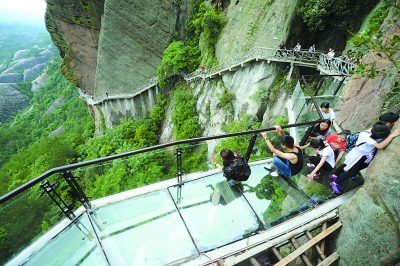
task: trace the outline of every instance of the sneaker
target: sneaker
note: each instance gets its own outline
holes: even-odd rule
[[[265,169],[270,170],[276,170],[276,169],[272,163],[267,163],[264,167]]]
[[[271,176],[276,177],[280,176],[280,174],[277,170],[271,173],[270,174]]]
[[[338,177],[337,176],[333,174],[329,174],[329,178],[333,180],[335,183]]]
[[[240,182],[240,181],[235,180],[232,179],[228,180],[229,187],[230,185],[231,187],[236,185],[241,183]]]
[[[307,166],[311,168],[315,168],[315,165],[310,163],[307,163]]]
[[[336,182],[331,182],[330,184],[332,188],[336,194],[340,194],[341,192],[339,184],[335,183]]]
[[[353,176],[350,178],[354,180],[357,179],[357,175]]]

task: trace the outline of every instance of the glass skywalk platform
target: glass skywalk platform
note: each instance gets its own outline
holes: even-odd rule
[[[322,177],[320,182],[307,182],[305,176],[300,174],[289,179],[278,177],[272,177],[264,167],[265,161],[251,163],[252,173],[249,180],[231,188],[220,171],[215,170],[189,175],[183,185],[177,185],[175,179],[162,182],[93,201],[92,210],[87,211],[82,207],[75,212],[79,218],[72,222],[66,219],[13,259],[7,265],[150,265],[178,265],[199,257],[203,253],[222,247],[269,229],[320,205],[336,196],[322,180],[328,177]],[[356,182],[348,190],[356,187]]]
[[[279,139],[273,128],[266,128],[167,143],[156,146],[51,169],[0,198],[0,235],[5,231],[3,238],[5,245],[2,261],[10,265],[176,265],[208,265],[210,257],[214,259],[230,254],[290,230],[300,222],[295,219],[307,216],[313,220],[312,212],[323,209],[334,210],[343,200],[331,191],[327,174],[323,172],[320,178],[309,182],[306,175],[312,171],[306,167],[306,157],[302,173],[289,178],[270,176],[264,166],[267,161],[256,161],[267,158],[265,142],[259,135],[262,131],[270,131],[271,141],[279,148]],[[338,80],[325,86],[320,80],[303,78],[307,91],[298,83],[288,104],[289,119],[288,132],[297,142],[306,141],[308,130],[322,118],[319,113],[309,111],[312,105],[317,106],[323,101],[335,102],[337,90],[341,87]],[[95,200],[86,197],[88,187],[85,183],[97,180],[97,174],[120,163],[146,161],[147,157],[165,161],[159,167],[170,171],[160,171],[160,182],[126,191],[137,184],[133,182],[137,177],[133,174],[124,176],[123,180],[111,181],[116,187],[106,191],[101,196],[94,194]],[[239,151],[244,153],[246,149],[252,170],[251,179],[231,188],[222,173],[209,163],[210,156],[216,153],[216,144],[222,139],[234,138],[234,143],[246,143]],[[364,182],[361,177],[341,185],[344,193],[353,191]],[[200,153],[199,164],[203,167],[190,169],[185,161],[191,153]],[[121,188],[119,184],[129,180],[129,184]],[[80,176],[84,177],[78,182],[70,180]],[[141,179],[141,186],[150,183]],[[68,217],[62,219],[57,212]],[[186,176],[178,175],[186,171]],[[70,202],[60,202],[68,198]],[[333,205],[327,209],[326,204]],[[45,193],[49,195],[38,196]]]

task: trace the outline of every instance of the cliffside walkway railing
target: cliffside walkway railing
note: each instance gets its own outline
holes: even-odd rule
[[[291,68],[287,77],[290,78],[294,66],[300,66],[316,68],[325,74],[334,75],[348,75],[350,69],[354,68],[353,63],[345,61],[339,58],[331,58],[322,52],[317,51],[312,53],[307,50],[302,50],[299,52],[292,50],[284,50],[273,48],[265,48],[259,47],[257,48],[253,48],[235,57],[230,59],[219,65],[203,71],[197,70],[185,76],[185,80],[189,82],[199,78],[205,79],[208,78],[214,78],[221,75],[225,72],[230,72],[235,71],[241,67],[246,67],[255,61],[280,62],[291,63]]]
[[[295,66],[300,66],[316,68],[322,72],[329,75],[348,75],[350,70],[355,68],[354,67],[353,63],[337,58],[331,58],[322,52],[318,51],[314,52],[310,52],[307,50],[296,51],[292,50],[283,50],[275,48],[269,48],[257,47],[249,50],[216,66],[203,70],[197,70],[188,74],[182,72],[178,73],[188,82],[191,82],[197,79],[212,79],[222,75],[223,73],[235,71],[242,67],[249,66],[253,61],[281,62],[290,63],[291,67],[287,78],[289,79]],[[149,82],[139,87],[128,93],[123,93],[104,95],[94,98],[80,91],[79,92],[81,97],[85,99],[89,105],[95,105],[103,102],[107,100],[132,98],[157,85],[158,81],[157,77],[152,77]]]
[[[132,98],[157,85],[158,81],[157,77],[152,77],[149,81],[149,82],[135,89],[131,92],[127,93],[109,94],[108,96],[104,95],[94,98],[80,90],[79,91],[80,97],[84,98],[90,106],[91,105],[95,105],[111,99],[123,99]]]

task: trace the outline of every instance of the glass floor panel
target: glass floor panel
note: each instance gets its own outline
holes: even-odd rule
[[[81,218],[66,228],[33,256],[27,261],[23,265],[31,266],[35,265],[39,266],[48,265],[63,265],[67,266],[72,265],[88,265],[104,266],[108,265],[103,253],[95,238],[93,231],[86,214],[84,214]]]
[[[264,168],[264,164],[257,165],[251,167],[252,173],[249,179],[244,183],[243,188],[244,195],[258,215],[266,228],[274,226],[283,221],[280,217],[286,216],[291,213],[296,214],[302,211],[298,209],[308,204],[308,199],[303,195],[288,184],[283,178],[270,176],[268,171]]]
[[[310,182],[305,175],[311,171],[305,164],[301,174],[287,178],[270,176],[268,171],[264,169],[264,163],[251,166],[252,174],[247,182],[231,187],[221,172],[210,175],[206,172],[202,178],[137,197],[129,197],[125,200],[99,207],[95,210],[88,211],[42,247],[33,247],[38,251],[25,260],[21,265],[109,265],[163,265],[183,262],[199,256],[199,252],[205,252],[245,238],[259,231],[270,228],[296,216],[336,196],[329,187],[329,181],[326,175]],[[354,180],[347,181],[353,186],[359,186],[362,176]]]
[[[209,177],[186,183],[181,187],[177,186],[169,188],[182,216],[198,248],[202,252],[222,246],[250,235],[258,230],[261,225],[258,218],[249,205],[238,186],[230,187],[222,173],[218,173]]]
[[[114,204],[99,208],[91,217],[100,226],[96,226],[96,231],[100,238],[101,243],[111,265],[163,265],[175,262],[181,259],[198,255],[197,251],[180,217],[170,196],[166,190],[163,190]]]

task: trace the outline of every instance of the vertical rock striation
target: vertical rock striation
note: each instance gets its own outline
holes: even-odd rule
[[[148,1],[136,0],[130,1],[106,0],[104,8],[104,14],[100,33],[99,44],[98,64],[96,69],[95,92],[95,97],[102,95],[107,91],[112,94],[127,93],[147,83],[151,77],[155,77],[157,68],[161,63],[164,49],[171,43],[175,30],[175,15],[172,1],[168,0],[156,1]]]
[[[94,90],[94,84],[97,61],[98,43],[101,20],[103,13],[104,0],[46,0],[47,6],[45,17],[46,27],[49,32],[54,43],[58,48],[63,59],[61,69],[64,76],[72,83],[93,96]]]

